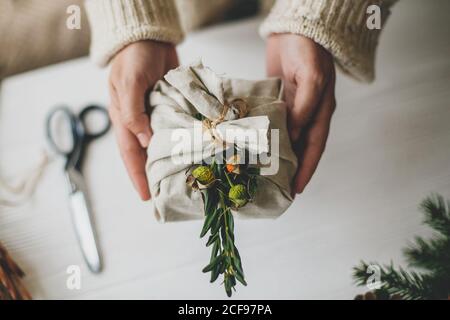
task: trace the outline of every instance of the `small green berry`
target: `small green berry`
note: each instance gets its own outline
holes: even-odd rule
[[[247,204],[248,200],[247,191],[245,186],[241,184],[239,184],[230,188],[228,196],[232,202],[236,205],[237,208],[242,207]]]
[[[199,182],[204,185],[207,185],[211,183],[215,180],[215,177],[213,172],[211,168],[207,166],[200,166],[196,168],[192,171],[192,173],[193,177]]]

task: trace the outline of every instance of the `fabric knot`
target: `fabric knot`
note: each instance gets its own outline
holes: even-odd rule
[[[246,102],[242,99],[238,98],[239,99],[234,99],[231,103],[225,102],[220,116],[216,119],[212,120],[205,118],[202,123],[204,130],[208,131],[215,142],[219,144],[225,144],[220,134],[217,132],[216,127],[221,123],[225,121],[226,116],[230,110],[237,116],[237,119],[243,118],[247,115],[248,111],[248,107]]]

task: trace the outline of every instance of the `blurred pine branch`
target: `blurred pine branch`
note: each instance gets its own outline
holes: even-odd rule
[[[388,299],[393,297],[410,300],[425,299],[449,299],[450,295],[450,202],[445,200],[441,195],[434,195],[427,198],[421,203],[420,208],[424,215],[423,223],[431,227],[436,233],[430,238],[416,237],[411,245],[404,249],[404,254],[408,262],[408,266],[419,269],[419,271],[406,270],[400,267],[395,267],[392,262],[388,265],[381,266],[379,263],[372,262],[368,263],[361,261],[359,265],[354,268],[353,276],[358,286],[365,286],[368,282],[373,274],[367,272],[369,267],[375,265],[380,267],[380,278],[381,284],[380,288],[374,291],[374,297],[381,299]],[[365,296],[357,296],[361,299]]]

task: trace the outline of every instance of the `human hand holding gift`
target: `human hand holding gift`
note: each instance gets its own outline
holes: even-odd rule
[[[178,65],[177,55],[173,46],[152,41],[137,42],[128,46],[114,58],[110,77],[111,113],[121,154],[131,179],[143,200],[150,199],[150,192],[154,196],[153,207],[154,214],[163,221],[205,218],[202,236],[210,232],[208,243],[212,248],[211,262],[204,270],[211,273],[211,281],[223,273],[226,292],[229,296],[237,280],[245,284],[239,253],[234,245],[233,216],[257,218],[278,216],[288,208],[294,194],[302,191],[314,172],[324,148],[334,107],[334,68],[331,56],[321,47],[309,39],[292,35],[274,35],[269,38],[267,50],[268,74],[278,76],[284,81],[284,91],[280,80],[250,81],[221,78],[200,64],[185,68],[179,68],[167,74],[166,81],[160,81],[155,87],[150,100],[153,110],[151,124],[145,104],[145,95],[165,73]],[[173,162],[173,131],[181,128],[191,130],[188,136],[195,136],[195,128],[200,129],[201,143],[183,142],[178,147],[192,157],[186,162]],[[197,166],[211,169],[218,182],[199,192],[194,192],[198,178],[185,185],[186,171],[192,180]],[[231,163],[207,163],[213,154],[229,149],[236,151],[245,151],[236,170],[227,171]],[[275,173],[261,166],[261,162],[249,163],[247,154],[266,155],[270,149],[270,158],[280,162]],[[255,134],[239,139],[239,135],[226,136],[228,130],[237,128],[245,131],[254,130]],[[201,208],[208,200],[215,199],[213,205],[205,206],[204,215]],[[157,142],[146,149],[154,133]],[[296,150],[296,156],[291,149],[290,137]],[[272,129],[279,130],[276,135],[269,135]],[[277,136],[275,146],[269,139]],[[300,164],[296,172],[297,156]],[[222,156],[228,162],[230,157]],[[144,169],[147,161],[147,175]]]
[[[333,56],[321,46],[309,38],[295,34],[272,34],[267,40],[267,72],[269,76],[280,77],[284,82],[285,89],[284,98],[288,107],[289,117],[289,131],[299,163],[295,180],[293,184],[293,193],[301,193],[309,182],[315,171],[326,145],[332,116],[336,106],[334,93],[335,87],[335,73]]]
[[[303,36],[291,34],[274,34],[269,37],[267,44],[267,71],[269,76],[276,76],[283,79],[285,87],[284,97],[287,103],[289,114],[289,131],[299,161],[299,165],[291,194],[302,192],[314,173],[325,147],[332,115],[336,105],[334,96],[335,76],[333,58],[323,47]],[[152,134],[145,106],[145,94],[167,71],[178,66],[178,60],[175,48],[171,45],[150,40],[130,44],[117,54],[113,61],[109,84],[111,100],[110,112],[120,151],[129,175],[142,200],[148,200],[150,196],[147,178],[145,174],[145,164],[147,157],[146,150]]]
[[[131,179],[142,200],[148,200],[150,196],[147,179],[145,172],[145,165],[147,157],[146,151],[152,135],[146,100],[147,93],[154,85],[160,79],[170,70],[178,66],[178,58],[174,45],[151,40],[147,41],[141,41],[130,44],[123,49],[114,57],[109,80],[110,104],[109,110],[121,156]]]

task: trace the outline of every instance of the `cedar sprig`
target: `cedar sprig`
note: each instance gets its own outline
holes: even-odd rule
[[[235,242],[233,213],[252,201],[255,195],[259,173],[259,168],[253,167],[240,163],[236,156],[229,159],[226,164],[220,164],[213,160],[211,164],[204,164],[193,169],[188,177],[187,182],[195,189],[200,190],[204,204],[204,221],[200,236],[202,238],[209,234],[206,246],[211,248],[211,257],[208,265],[202,269],[204,273],[210,273],[210,283],[215,282],[222,274],[224,289],[230,298],[238,280],[243,286],[247,285],[243,271],[241,258]]]

